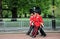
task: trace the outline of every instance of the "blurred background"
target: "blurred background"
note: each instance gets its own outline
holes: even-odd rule
[[[0,25],[0,30],[6,29],[7,27],[11,28],[10,27],[16,27],[17,29],[17,26],[20,30],[21,27],[27,29],[24,27],[28,27],[29,25],[29,20],[30,14],[29,13],[29,9],[34,6],[39,6],[40,7],[42,11],[41,14],[43,18],[45,23],[45,27],[47,28],[47,27],[51,29],[53,25],[54,26],[58,29],[59,27],[60,29],[60,0],[0,0],[0,22],[1,20]],[[52,22],[52,20],[53,19],[56,21]],[[55,25],[52,24],[53,22],[54,24]],[[12,28],[14,29],[16,28]],[[14,21],[14,22],[13,23],[13,21]],[[4,28],[3,29],[3,27],[4,27]],[[8,30],[8,29],[7,28],[7,30]]]
[[[37,6],[41,7],[42,11],[42,14],[41,15],[45,18],[51,18],[52,16],[52,9],[53,11],[52,6],[53,8],[52,1],[54,0],[4,0],[0,1],[1,3],[2,1],[2,17],[5,18],[10,18],[14,17],[21,18],[29,18],[30,14],[29,13],[29,9],[33,6]],[[59,8],[60,4],[60,0],[56,0],[54,1],[55,3],[54,7],[55,13],[55,17],[58,18],[60,17],[60,6]],[[14,13],[14,11],[15,11],[15,12]],[[13,16],[13,14],[14,14],[14,15]]]

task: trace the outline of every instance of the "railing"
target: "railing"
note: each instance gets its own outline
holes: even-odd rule
[[[4,21],[0,22],[0,30],[21,30],[19,29],[24,30],[29,28],[29,20],[20,20],[18,21],[13,22],[11,21]],[[47,20],[49,19],[45,20],[44,21],[44,29],[52,29],[52,20]],[[60,28],[60,21],[58,20],[56,20],[56,28]]]

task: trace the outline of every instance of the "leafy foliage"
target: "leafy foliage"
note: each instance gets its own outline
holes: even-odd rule
[[[2,8],[5,9],[11,9],[13,7],[17,7],[17,13],[18,17],[21,16],[19,17],[25,17],[25,15],[25,13],[28,18],[29,14],[29,9],[34,6],[38,6],[41,7],[42,12],[41,16],[42,14],[43,18],[45,14],[47,18],[49,16],[47,15],[52,15],[52,8],[53,4],[52,6],[52,0],[2,0]],[[60,0],[55,0],[55,5],[56,7],[60,7]],[[6,14],[7,14],[7,13],[6,12]],[[10,13],[10,15],[11,15],[11,14]],[[27,16],[27,14],[28,14],[28,15]],[[23,16],[23,15],[24,15],[24,16]]]

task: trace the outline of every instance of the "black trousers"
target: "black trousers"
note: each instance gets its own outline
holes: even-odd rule
[[[30,26],[29,31],[28,29],[27,35],[30,35],[31,31],[33,30],[34,26]]]
[[[34,26],[30,26],[29,31],[28,29],[27,35],[30,35],[31,32],[34,28]],[[37,36],[39,33],[40,32],[37,32]]]
[[[39,27],[39,30],[42,36],[46,36],[46,34],[41,27],[40,29]]]
[[[46,36],[46,34],[43,30],[43,29],[39,27],[38,30],[40,31],[41,35]],[[28,29],[27,35],[30,35],[31,32],[34,28],[34,26],[30,26],[29,31]],[[37,36],[39,34],[37,31]]]

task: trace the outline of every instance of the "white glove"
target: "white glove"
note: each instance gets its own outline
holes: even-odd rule
[[[31,24],[34,25],[34,23]]]
[[[43,28],[44,26],[45,25],[41,25],[40,28]]]
[[[41,23],[41,27],[44,27],[44,25],[45,24]]]
[[[44,25],[41,26],[44,27]]]

